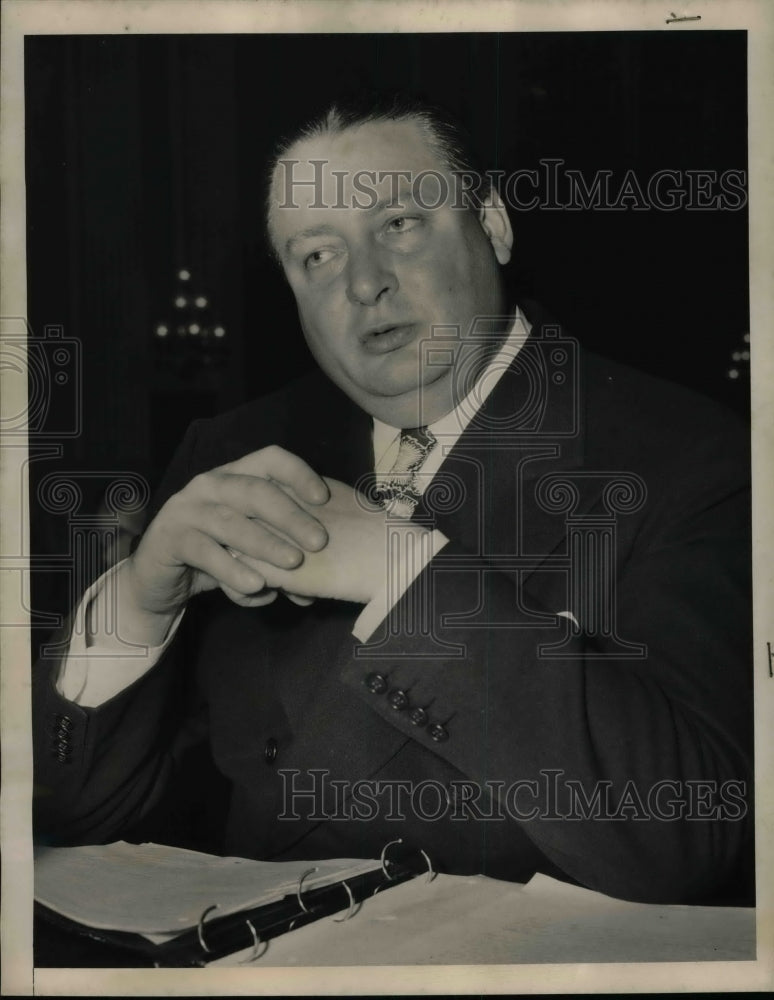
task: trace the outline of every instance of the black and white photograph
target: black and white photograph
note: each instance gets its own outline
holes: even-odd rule
[[[772,144],[759,107],[762,42],[773,35],[763,4],[696,4],[480,4],[368,3],[6,4],[2,114],[18,116],[3,162],[3,517],[4,897],[13,892],[13,972],[20,994],[466,993],[771,987],[771,861],[761,832],[772,807],[760,778],[772,755],[763,708],[774,664],[762,567],[771,406],[761,388],[771,370],[771,262],[756,157]]]

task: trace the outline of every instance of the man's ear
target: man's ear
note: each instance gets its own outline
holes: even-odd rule
[[[504,204],[497,191],[493,188],[479,212],[479,221],[493,247],[498,262],[503,266],[510,261],[513,242],[513,235],[510,220]]]

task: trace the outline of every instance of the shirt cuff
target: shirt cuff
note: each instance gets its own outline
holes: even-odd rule
[[[185,610],[184,608],[172,623],[162,644],[155,646],[135,645],[121,639],[117,628],[118,606],[116,589],[109,585],[124,561],[109,569],[87,590],[74,615],[68,651],[62,662],[55,685],[58,693],[67,700],[82,707],[97,707],[122,691],[149,671],[158,661],[174,637]],[[89,640],[88,618],[91,617],[93,638]]]
[[[363,643],[367,642],[392,609],[399,601],[408,588],[450,539],[437,529],[420,536],[420,543],[417,549],[415,542],[416,536],[410,535],[404,536],[411,549],[402,551],[402,558],[392,560],[385,584],[378,594],[366,605],[353,626],[352,633],[357,640]]]

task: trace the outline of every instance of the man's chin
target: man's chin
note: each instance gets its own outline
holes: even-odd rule
[[[364,381],[363,386],[370,395],[387,399],[396,399],[402,396],[411,396],[420,395],[424,392],[429,392],[448,381],[449,369],[439,367],[434,369],[425,368],[420,373],[414,364],[409,371],[396,371],[382,374],[379,378],[374,378]]]
[[[415,371],[413,379],[392,379],[371,382],[356,400],[365,410],[378,419],[393,426],[419,426],[434,422],[453,408],[454,402],[451,397],[449,371],[440,369],[427,377],[418,385]]]

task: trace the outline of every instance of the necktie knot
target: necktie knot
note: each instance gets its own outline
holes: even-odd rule
[[[418,489],[417,475],[426,458],[436,443],[436,437],[425,427],[402,429],[400,436],[399,449],[393,466],[386,478],[378,487],[378,496],[388,513],[394,516],[411,517],[419,501],[422,492]]]

